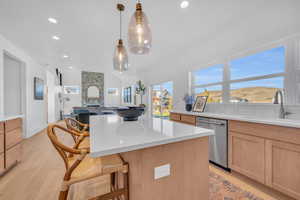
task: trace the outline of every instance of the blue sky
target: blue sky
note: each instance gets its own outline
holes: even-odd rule
[[[285,51],[284,47],[278,47],[249,56],[233,60],[230,62],[231,80],[264,75],[284,72],[285,64]],[[216,65],[211,67],[199,70],[194,73],[195,77],[195,84],[199,85],[218,82],[222,82],[223,76],[223,65]],[[236,88],[261,86],[270,87],[282,88],[283,84],[283,78],[274,78],[271,79],[252,81],[242,83],[232,84],[232,89]],[[213,87],[209,89],[215,90],[220,89]]]
[[[170,94],[172,97],[173,93],[173,82],[169,81],[171,82],[165,82],[160,85],[153,85],[152,88],[154,90],[159,90],[161,89],[160,87],[162,86],[162,90],[167,89],[167,90]]]

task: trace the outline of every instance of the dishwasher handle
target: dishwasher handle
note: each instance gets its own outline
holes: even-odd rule
[[[205,124],[210,124],[214,125],[223,126],[226,124],[224,123],[213,122],[207,121],[198,121],[197,125],[198,123],[198,125]]]

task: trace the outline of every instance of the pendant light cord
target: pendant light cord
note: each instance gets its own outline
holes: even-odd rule
[[[122,39],[122,11],[120,11],[120,39]]]

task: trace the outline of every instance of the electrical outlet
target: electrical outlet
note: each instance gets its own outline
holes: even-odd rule
[[[165,177],[170,176],[171,166],[170,164],[168,164],[154,168],[154,178],[155,180],[158,179]]]

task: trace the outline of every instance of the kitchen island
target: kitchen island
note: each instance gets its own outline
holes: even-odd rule
[[[157,118],[142,118],[138,121],[134,122],[125,122],[119,117],[115,115],[107,116],[92,116],[90,120],[90,138],[91,152],[90,156],[97,157],[119,153],[125,161],[129,163],[129,174],[130,200],[196,200],[208,200],[209,186],[208,136],[213,135],[214,131],[193,126]]]

